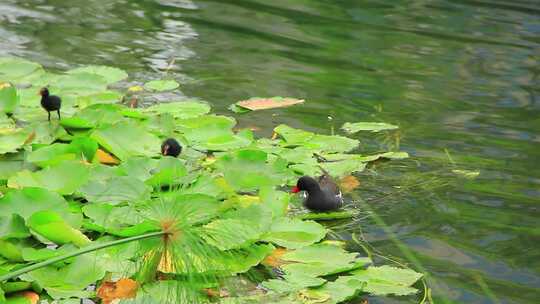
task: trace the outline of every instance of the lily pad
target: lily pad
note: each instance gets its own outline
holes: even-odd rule
[[[86,66],[78,68],[65,72],[71,74],[78,74],[82,73],[93,74],[98,75],[104,78],[107,82],[109,84],[123,80],[127,78],[128,74],[124,71],[120,69],[112,67],[104,66]]]
[[[179,102],[161,103],[154,105],[146,109],[145,111],[160,114],[168,113],[169,114],[176,118],[183,119],[192,118],[200,116],[206,114],[210,111],[210,106],[204,103],[195,101],[182,101],[184,102]]]
[[[37,187],[45,188],[66,195],[72,194],[82,185],[87,182],[89,175],[89,168],[85,165],[79,162],[73,161],[64,161],[55,166],[49,167],[43,170],[35,172],[24,170],[15,175],[8,180],[8,186],[12,188]]]
[[[157,91],[159,92],[173,90],[179,87],[179,83],[174,80],[154,80],[148,82],[144,84],[144,88],[148,90]]]
[[[29,75],[41,69],[41,65],[37,63],[14,57],[0,57],[0,80],[15,80]]]
[[[82,186],[79,190],[80,194],[88,200],[88,201],[96,203],[103,203],[118,204],[124,202],[130,202],[143,201],[149,198],[152,188],[136,178],[125,176],[120,176],[106,180],[93,180]]]
[[[19,97],[17,93],[17,89],[13,86],[9,85],[10,86],[4,86],[0,87],[0,113],[11,113],[15,110],[19,103]]]
[[[321,240],[326,234],[326,229],[315,221],[304,221],[296,219],[282,218],[278,218],[272,225],[269,232],[263,237],[266,241],[272,242],[283,247],[294,249],[308,246]]]
[[[352,123],[346,122],[342,127],[343,130],[350,134],[356,133],[360,131],[364,131],[379,132],[385,130],[392,130],[400,128],[398,126],[386,123],[374,122],[362,122]]]
[[[352,272],[354,279],[362,281],[367,283],[364,291],[377,295],[386,295],[390,294],[401,295],[407,295],[416,293],[417,289],[409,287],[422,277],[422,274],[410,269],[397,268],[395,267],[385,265],[378,267],[372,266],[366,269],[359,269]]]
[[[97,141],[102,146],[121,160],[125,160],[133,156],[155,156],[160,154],[161,141],[154,135],[148,132],[137,124],[130,122],[123,122],[110,126],[97,129],[91,134],[91,138]]]
[[[17,214],[21,216],[26,220],[33,214],[36,212],[46,210],[53,211],[61,215],[71,226],[76,228],[80,226],[80,216],[76,216],[72,214],[68,204],[64,198],[58,194],[42,188],[37,188],[27,187],[20,190],[11,190],[4,195],[0,200],[0,214],[4,215],[13,214]]]
[[[79,247],[89,244],[91,241],[83,234],[66,223],[60,215],[52,211],[38,211],[31,216],[28,220],[28,226],[34,231],[49,240],[57,244],[63,244],[72,243]]]

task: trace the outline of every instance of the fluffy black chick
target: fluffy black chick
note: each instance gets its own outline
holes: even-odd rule
[[[58,119],[60,119],[61,98],[55,95],[50,95],[48,88],[45,87],[41,89],[39,93],[42,97],[41,98],[41,105],[48,113],[48,119],[50,122],[50,112],[52,111],[56,111],[58,115]]]

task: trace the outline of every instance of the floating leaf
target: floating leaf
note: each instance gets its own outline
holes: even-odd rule
[[[351,299],[356,296],[360,292],[364,290],[366,283],[355,279],[349,276],[340,276],[338,279],[332,282],[328,282],[320,288],[313,289],[317,292],[328,295],[328,300],[324,301],[325,304],[333,304],[343,302],[347,300]]]
[[[13,86],[9,85],[11,86],[3,86],[0,90],[0,113],[11,113],[15,110],[19,103],[19,97],[17,93],[17,89]]]
[[[210,106],[204,103],[195,101],[184,101],[182,102],[178,102],[162,103],[156,104],[150,107],[145,110],[147,112],[151,112],[161,114],[167,113],[172,115],[173,117],[181,119],[194,118],[206,114],[210,111]]]
[[[303,103],[305,101],[301,99],[279,97],[265,98],[254,97],[247,100],[244,100],[236,103],[236,105],[253,111],[269,109],[285,107],[291,106],[297,104]]]
[[[11,152],[15,152],[24,145],[28,137],[31,132],[27,130],[18,130],[7,134],[2,134],[0,137],[0,154],[10,153]]]
[[[39,70],[43,71],[42,70],[41,65],[22,59],[14,57],[0,57],[0,80],[4,81],[9,80],[13,81],[13,80],[22,78],[34,73]]]
[[[352,123],[346,122],[342,127],[343,130],[350,134],[356,133],[360,131],[364,131],[379,132],[385,130],[391,130],[398,129],[398,126],[385,123],[373,122],[362,122]]]
[[[28,187],[21,190],[11,190],[2,197],[0,199],[0,214],[17,214],[27,219],[36,212],[46,210],[54,211],[59,214],[74,227],[78,227],[80,224],[80,218],[73,216],[66,200],[58,194],[42,188],[34,188]]]
[[[112,153],[121,160],[125,160],[132,156],[155,156],[160,154],[161,140],[138,125],[134,123],[119,123],[111,126],[98,129],[91,134],[91,138],[95,140],[108,151]]]
[[[25,238],[30,236],[29,232],[26,226],[25,227],[25,222],[24,218],[17,214],[6,214],[4,215],[0,215],[0,239],[21,238]]]
[[[124,71],[120,69],[112,67],[104,66],[94,66],[90,65],[90,66],[81,67],[65,72],[69,74],[74,74],[85,73],[98,75],[102,77],[106,80],[108,84],[114,83],[127,78],[128,74]]]
[[[39,211],[30,216],[28,221],[28,225],[32,230],[51,241],[58,244],[72,243],[79,247],[89,244],[90,240],[78,230],[75,229],[65,222],[59,214],[51,211]]]
[[[378,267],[372,266],[366,269],[359,269],[352,272],[353,278],[367,283],[364,291],[377,295],[386,295],[390,294],[401,295],[406,295],[413,294],[417,292],[416,288],[409,287],[422,277],[422,274],[409,269],[398,268],[386,265]]]
[[[8,186],[12,188],[35,187],[41,187],[67,195],[72,194],[82,185],[88,181],[89,175],[89,170],[87,166],[79,162],[70,161],[72,162],[65,161],[53,166],[37,172],[32,172],[25,170],[19,172],[8,180]]]
[[[173,90],[179,87],[179,83],[174,80],[154,80],[148,82],[144,84],[144,88],[148,90],[159,91],[157,92],[164,91]]]
[[[100,75],[89,73],[81,72],[79,73],[63,75],[57,78],[55,82],[51,86],[50,90],[53,94],[57,91],[61,91],[62,94],[56,93],[62,97],[67,93],[77,93],[75,94],[93,93],[106,90],[108,83],[107,79]]]
[[[311,132],[306,131],[299,129],[292,128],[286,125],[282,124],[274,128],[274,132],[278,134],[285,140],[287,144],[292,145],[297,145],[305,143],[309,141],[315,134]]]
[[[278,218],[272,225],[269,232],[264,237],[265,240],[269,241],[281,246],[288,248],[299,248],[307,246],[319,241],[326,235],[326,229],[319,224],[313,221],[304,221],[296,219],[282,218]]]
[[[297,273],[290,275],[284,275],[282,280],[275,279],[266,281],[262,283],[262,286],[276,292],[284,293],[286,292],[288,293],[300,290],[309,287],[315,287],[324,284],[326,280],[308,275],[306,274]]]

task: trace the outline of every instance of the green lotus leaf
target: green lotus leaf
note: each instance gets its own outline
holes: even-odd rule
[[[83,290],[88,286],[103,278],[105,274],[106,270],[101,263],[97,262],[95,258],[91,255],[81,255],[73,259],[69,265],[59,268],[52,266],[41,268],[25,274],[21,275],[21,279],[28,281],[35,281],[46,290],[49,295],[54,299],[60,299],[73,297],[82,298],[86,298],[91,297],[91,292]]]
[[[154,135],[148,132],[140,126],[132,122],[122,122],[114,125],[97,129],[91,134],[91,138],[97,141],[102,146],[121,160],[125,160],[133,156],[155,156],[160,154],[161,141]]]
[[[281,124],[273,130],[284,139],[287,145],[300,145],[309,141],[315,134],[311,132],[305,131],[300,129],[296,129],[283,124]]]
[[[154,80],[148,82],[144,84],[144,88],[148,90],[161,92],[162,91],[168,91],[173,90],[179,87],[179,83],[174,80]]]
[[[246,208],[242,208],[235,210],[228,211],[222,215],[221,219],[215,220],[202,227],[201,232],[203,238],[210,244],[222,250],[226,250],[244,247],[258,240],[262,234],[268,231],[272,217],[271,211],[266,207],[258,204],[254,204]]]
[[[335,177],[342,177],[346,175],[350,175],[351,173],[358,172],[362,172],[368,164],[359,159],[349,159],[347,160],[338,161],[332,162],[324,162],[319,165],[332,176]]]
[[[185,119],[197,117],[206,114],[210,111],[210,106],[204,103],[195,101],[181,101],[177,102],[163,103],[155,104],[144,111],[159,114],[163,114],[167,113],[172,115],[174,118]]]
[[[13,153],[0,155],[0,179],[5,181],[18,172],[27,169],[31,170],[35,167],[30,163],[25,161],[25,152],[20,152],[18,153]]]
[[[357,148],[360,142],[357,140],[351,139],[343,136],[335,135],[323,135],[317,134],[310,138],[309,142],[304,144],[304,146],[317,151],[328,152],[347,152]]]
[[[60,215],[52,211],[38,211],[28,218],[28,226],[35,232],[49,240],[57,244],[63,244],[72,243],[79,247],[89,244],[91,241],[83,234],[79,230],[75,229],[65,222]]]
[[[95,66],[91,65],[77,68],[66,72],[68,74],[76,74],[85,73],[98,75],[102,77],[106,80],[108,84],[111,84],[127,78],[128,74],[124,71],[120,69],[112,67],[104,66]]]
[[[0,113],[13,113],[19,104],[20,99],[17,93],[17,89],[13,86],[9,85],[11,86],[3,87],[0,86]]]
[[[32,74],[39,70],[43,70],[40,64],[14,57],[0,57],[0,80],[5,81],[11,81],[19,79],[27,76]]]
[[[89,73],[79,72],[81,73],[68,74],[60,76],[52,83],[50,89],[51,93],[59,95],[61,97],[68,93],[85,94],[89,94],[104,91],[106,90],[108,83],[107,79],[100,75]]]
[[[263,238],[267,241],[272,242],[280,246],[293,249],[308,246],[321,240],[326,234],[326,229],[315,221],[304,221],[296,219],[284,218],[278,218],[272,225],[270,230]]]
[[[45,260],[61,255],[71,252],[77,249],[73,244],[67,244],[62,246],[55,249],[47,248],[42,248],[36,249],[31,247],[22,249],[22,255],[25,261],[34,262]]]
[[[92,105],[97,104],[111,104],[119,102],[122,98],[122,96],[119,92],[107,90],[105,91],[77,97],[76,103],[79,108],[85,108]]]
[[[391,124],[376,122],[362,122],[352,123],[346,122],[342,127],[343,130],[350,134],[356,133],[360,131],[364,131],[379,132],[385,130],[391,130],[398,129],[398,126],[393,125]]]
[[[45,146],[33,151],[27,155],[27,161],[35,164],[41,167],[45,167],[58,164],[63,161],[70,160],[81,159],[78,156],[76,151],[68,144],[63,144],[57,143],[49,146]]]
[[[169,185],[179,184],[181,182],[181,178],[185,176],[187,172],[186,168],[181,160],[177,158],[171,157],[164,157],[159,159],[156,166],[153,170],[151,177],[145,181],[146,184],[155,187],[159,187]]]
[[[229,117],[216,115],[206,115],[195,118],[177,120],[177,126],[179,131],[192,143],[204,144],[209,140],[221,136],[232,134],[232,129],[236,123],[234,119]]]
[[[63,144],[57,143],[43,147],[31,152],[27,157],[27,161],[34,163],[40,167],[44,167],[58,164],[58,163],[69,160],[80,160],[84,159],[90,162],[92,161],[98,148],[97,142],[89,138],[82,137],[74,139],[70,144]]]
[[[242,148],[249,146],[251,144],[251,140],[247,139],[244,137],[236,135],[229,133],[231,134],[226,134],[210,138],[206,142],[194,145],[196,147],[204,150],[213,151],[224,151]]]
[[[89,180],[89,169],[87,165],[77,161],[65,161],[53,166],[51,166],[36,172],[32,172],[25,170],[19,172],[8,180],[8,186],[13,188],[32,187],[39,187],[55,191],[61,194],[68,195],[72,194]]]
[[[35,188],[27,187],[20,190],[9,190],[4,196],[0,198],[0,214],[4,215],[13,214],[17,214],[21,216],[26,220],[34,213],[45,210],[53,211],[59,214],[73,227],[78,228],[80,225],[81,219],[79,215],[72,214],[68,204],[64,198],[58,194],[42,188]]]
[[[367,283],[364,291],[377,295],[386,295],[390,294],[401,295],[407,295],[416,293],[417,289],[410,287],[424,275],[420,274],[411,269],[398,268],[385,265],[377,267],[373,266],[366,269],[359,269],[352,272],[354,279]]]
[[[7,134],[2,134],[0,137],[0,154],[10,153],[17,152],[17,150],[23,146],[31,133],[29,130],[22,130],[20,129],[14,132],[10,132]]]
[[[308,275],[299,273],[296,273],[292,275],[284,275],[282,279],[273,279],[263,282],[262,285],[264,287],[279,293],[289,293],[303,289],[309,287],[315,287],[324,284],[326,280]]]
[[[147,200],[150,196],[152,188],[136,178],[127,176],[120,176],[105,180],[92,180],[79,188],[79,193],[90,202],[99,203],[109,203],[115,205],[124,202],[134,202]]]
[[[226,154],[216,161],[215,165],[218,170],[223,173],[226,180],[233,188],[243,191],[248,191],[257,189],[261,187],[278,185],[287,181],[283,178],[287,176],[286,162],[281,162],[267,163],[268,154],[262,151],[253,149],[245,149]]]
[[[25,227],[25,222],[24,218],[17,214],[4,214],[0,216],[0,239],[21,238],[25,238],[30,236],[29,232],[26,226]]]
[[[340,276],[338,279],[332,282],[328,282],[322,286],[311,290],[323,295],[327,295],[328,299],[322,303],[331,304],[340,303],[351,299],[364,290],[366,283],[358,280],[357,280],[352,277],[348,276]]]
[[[20,245],[19,247],[19,243],[18,240],[4,240],[0,239],[0,258],[3,258],[11,262],[23,262],[24,260],[22,254],[22,249]]]

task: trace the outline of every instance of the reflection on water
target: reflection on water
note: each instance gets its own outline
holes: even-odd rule
[[[331,115],[336,127],[347,121],[384,121],[401,125],[401,132],[391,136],[377,135],[386,145],[397,146],[413,155],[412,160],[379,164],[360,176],[362,185],[358,194],[365,202],[363,206],[379,216],[380,223],[366,219],[341,226],[343,237],[362,228],[364,236],[380,251],[415,263],[430,273],[437,302],[488,303],[536,303],[540,284],[540,228],[538,224],[540,193],[540,4],[535,0],[505,1],[498,0],[420,1],[390,0],[349,1],[225,0],[204,1],[170,0],[85,0],[4,0],[0,5],[0,55],[18,55],[39,61],[50,68],[63,69],[81,64],[104,64],[122,67],[137,79],[159,78],[167,71],[184,83],[183,94],[208,100],[219,111],[226,111],[228,104],[252,96],[291,96],[307,99],[306,105],[281,110],[253,113],[239,117],[240,125],[257,125],[266,136],[278,122],[322,132],[331,132],[327,116]],[[452,173],[453,169],[480,171],[478,179],[469,180]],[[367,136],[362,142],[365,151],[377,151],[376,138]],[[407,247],[407,252],[395,242],[395,238]],[[388,301],[374,298],[373,303]]]

